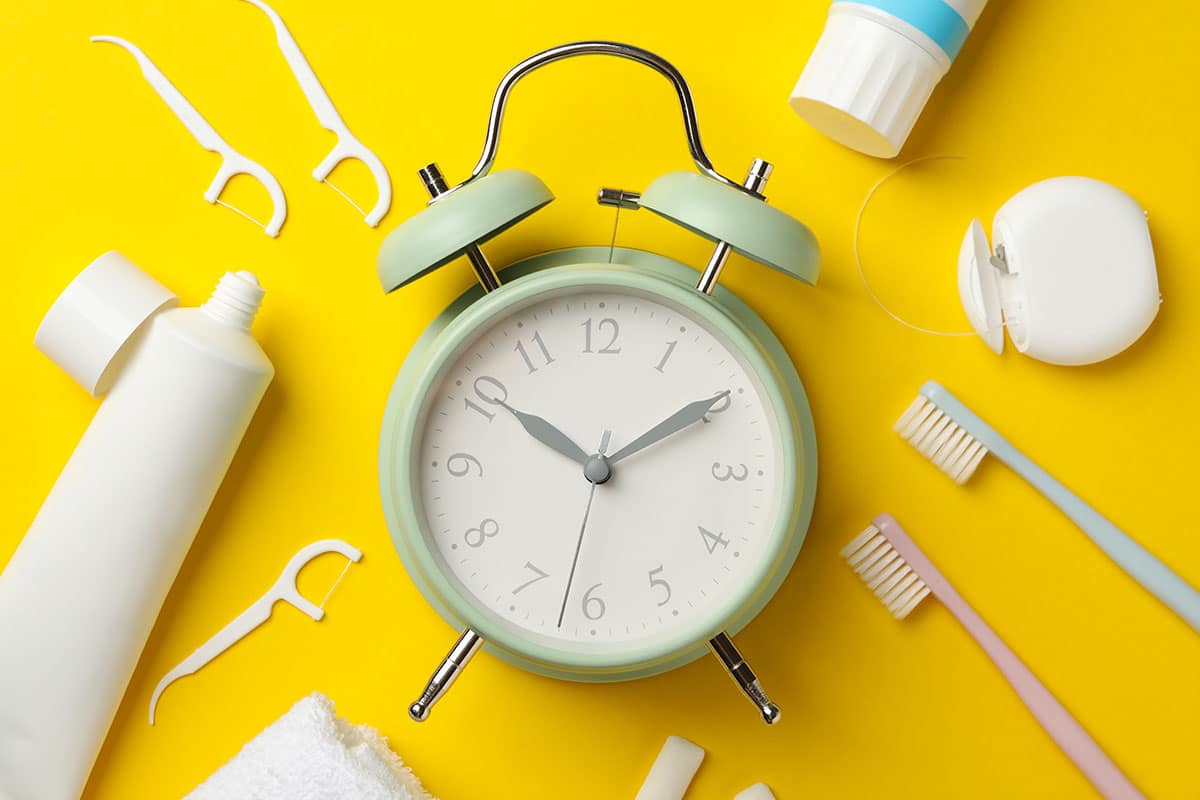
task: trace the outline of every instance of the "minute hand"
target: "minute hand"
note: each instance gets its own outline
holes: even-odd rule
[[[716,403],[731,393],[727,390],[709,398],[690,403],[620,449],[607,459],[610,464],[621,460],[701,420]]]

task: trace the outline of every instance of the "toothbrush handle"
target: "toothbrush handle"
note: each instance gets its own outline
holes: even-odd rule
[[[1162,602],[1174,611],[1200,633],[1200,593],[1151,553],[1078,497],[1034,462],[1002,439],[990,450],[1038,490],[1061,510],[1085,532],[1094,543],[1127,573]]]
[[[1200,632],[1200,593],[1148,551],[1092,508],[1011,444],[986,422],[939,384],[930,380],[922,387],[921,393],[949,414],[954,421],[1050,500],[1073,521],[1116,563],[1146,589]]]
[[[947,584],[942,590],[934,592],[987,654],[1044,729],[1104,797],[1110,800],[1144,797],[1080,724],[977,613]]]
[[[1135,800],[1144,797],[1080,724],[961,596],[890,515],[882,515],[874,521],[900,555],[982,648],[1043,728],[1103,796],[1109,800]]]

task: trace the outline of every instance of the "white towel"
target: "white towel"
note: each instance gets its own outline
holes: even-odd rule
[[[315,692],[298,702],[285,714],[243,747],[234,758],[188,795],[184,800],[434,800],[414,774],[388,746],[386,738],[369,726],[355,726],[335,715],[331,699]]]

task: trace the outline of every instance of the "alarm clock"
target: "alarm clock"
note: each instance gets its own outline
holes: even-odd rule
[[[465,255],[479,281],[434,320],[405,360],[387,402],[379,449],[380,487],[388,526],[404,566],[426,599],[461,635],[409,711],[423,721],[481,646],[513,664],[546,676],[581,681],[615,681],[653,675],[689,663],[711,649],[769,724],[780,716],[731,638],[754,618],[784,580],[803,542],[812,512],[817,466],[813,421],[802,383],[778,339],[750,307],[716,283],[731,250],[811,285],[817,278],[820,249],[805,225],[767,204],[761,192],[772,166],[756,158],[744,183],[718,174],[701,145],[693,97],[681,74],[669,62],[643,49],[610,41],[569,43],[537,54],[510,69],[495,93],[483,152],[470,177],[451,188],[434,163],[418,171],[432,198],[427,208],[389,233],[378,257],[378,276],[388,293]],[[550,203],[554,196],[538,178],[520,169],[492,172],[507,96],[520,77],[554,61],[587,53],[624,57],[654,69],[670,81],[679,97],[695,172],[671,172],[652,182],[642,193],[603,188],[601,204],[650,211],[717,243],[701,275],[665,255],[621,247],[577,247],[536,255],[505,268],[503,284],[479,245]]]

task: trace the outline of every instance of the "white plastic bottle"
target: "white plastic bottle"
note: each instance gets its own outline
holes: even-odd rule
[[[201,308],[174,308],[174,296],[115,251],[95,260],[59,297],[38,330],[36,344],[96,395],[112,387],[0,578],[0,800],[73,800],[80,795],[159,610],[275,370],[248,330],[264,294],[253,274],[228,273]]]
[[[824,134],[846,146],[869,155],[890,158],[898,154],[937,84],[950,68],[988,0],[834,0],[825,28],[789,100],[797,113]]]

